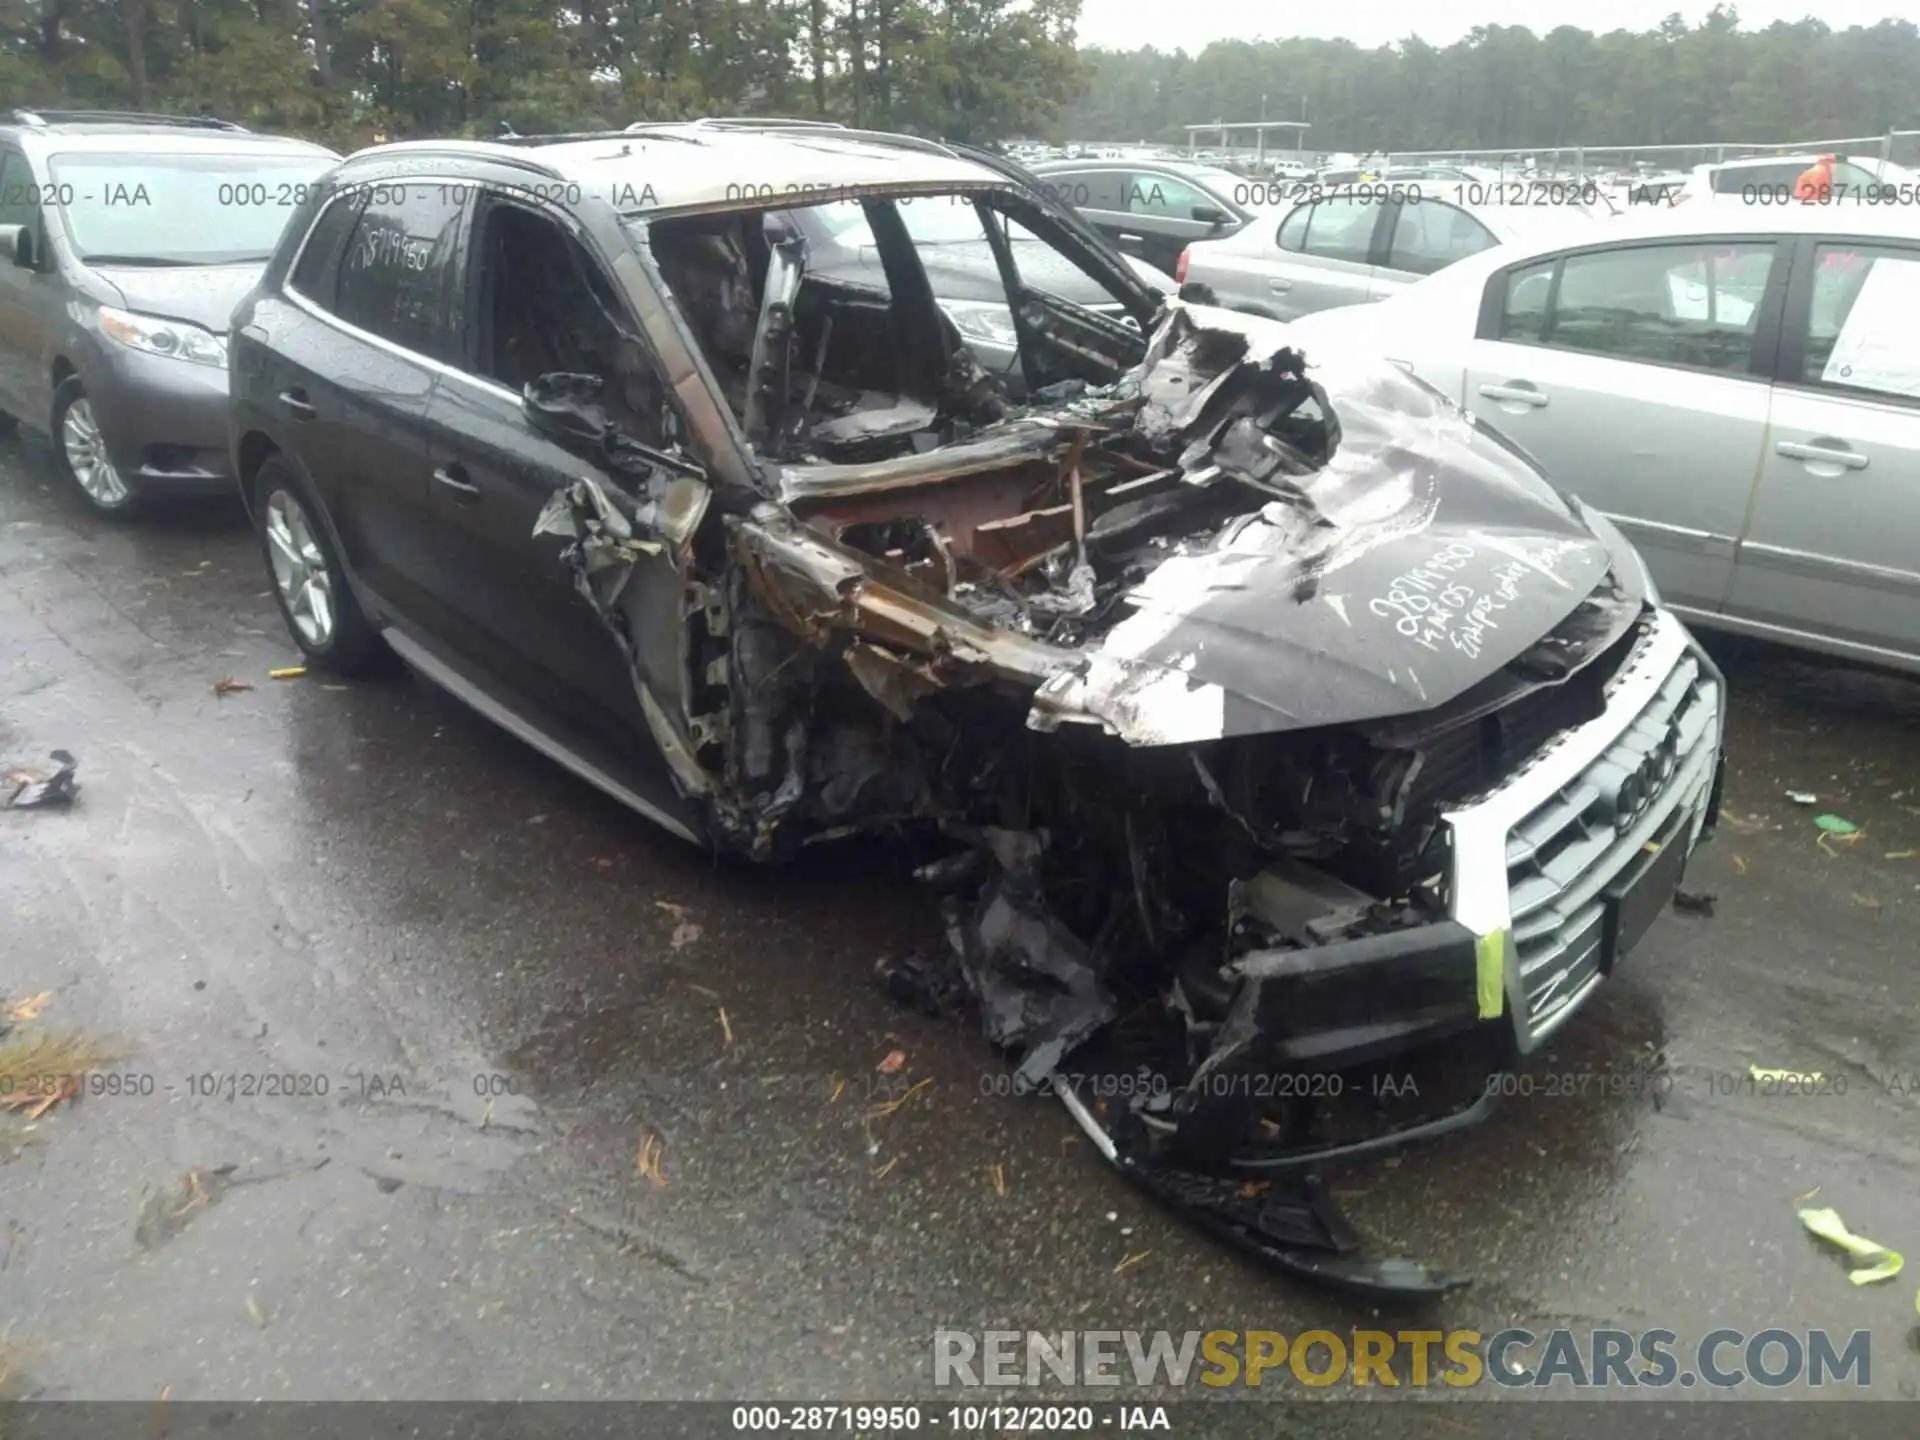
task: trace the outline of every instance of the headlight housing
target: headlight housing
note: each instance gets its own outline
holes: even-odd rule
[[[948,300],[940,302],[943,310],[953,322],[964,338],[973,341],[982,341],[1010,348],[1018,346],[1018,336],[1011,311],[1007,305],[988,302]]]
[[[225,370],[227,364],[227,340],[200,327],[183,322],[142,315],[102,305],[97,312],[100,331],[117,343],[142,352]]]

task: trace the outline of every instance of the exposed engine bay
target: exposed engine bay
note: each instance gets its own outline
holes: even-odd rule
[[[590,378],[528,387],[555,430],[585,444],[616,484],[584,480],[555,496],[541,526],[570,537],[575,579],[630,658],[649,723],[690,811],[714,846],[766,862],[856,832],[940,837],[920,876],[940,893],[948,949],[887,967],[888,987],[931,1010],[968,997],[1028,1088],[1055,1088],[1115,1164],[1220,1232],[1302,1274],[1370,1294],[1430,1295],[1454,1282],[1405,1261],[1369,1262],[1312,1186],[1265,1196],[1247,1178],[1297,1174],[1371,1128],[1442,1129],[1471,1115],[1467,1101],[1404,1118],[1272,1080],[1405,1056],[1408,1038],[1476,1044],[1472,936],[1449,921],[1447,806],[1491,790],[1566,729],[1596,717],[1647,609],[1638,580],[1525,462],[1435,393],[1384,362],[1309,362],[1273,323],[1171,301],[1147,335],[1008,282],[1031,398],[1014,406],[942,319],[889,204],[867,209],[888,256],[889,294],[808,281],[805,242],[771,210],[654,224],[651,255],[761,465],[764,493],[746,505],[714,506],[684,455],[624,438],[598,408]],[[1386,975],[1378,1016],[1301,978],[1334,952]],[[670,563],[681,603],[670,633],[637,566]],[[1061,1082],[1066,1059],[1090,1074],[1152,1076],[1126,1093]]]

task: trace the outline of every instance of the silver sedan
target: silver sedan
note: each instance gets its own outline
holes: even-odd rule
[[[1306,355],[1348,345],[1383,353],[1478,415],[1533,455],[1554,482],[1609,515],[1638,547],[1667,602],[1691,623],[1920,671],[1920,270],[1920,219],[1909,206],[1848,205],[1689,207],[1618,218],[1582,238],[1508,246],[1470,258],[1378,306],[1321,312],[1292,327]]]
[[[1448,185],[1380,183],[1343,186],[1277,185],[1270,187],[1277,201],[1229,238],[1192,242],[1181,256],[1175,273],[1180,282],[1206,284],[1226,307],[1283,320],[1335,306],[1379,300],[1474,254],[1542,233],[1565,234],[1598,223],[1588,204],[1591,188],[1571,182],[1510,190],[1496,182]]]

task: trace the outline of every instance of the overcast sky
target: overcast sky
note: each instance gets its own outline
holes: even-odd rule
[[[1713,5],[1660,0],[1462,0],[1439,6],[1428,0],[1343,0],[1337,4],[1285,7],[1262,0],[1083,0],[1078,34],[1082,44],[1131,49],[1150,43],[1161,50],[1185,49],[1191,54],[1220,39],[1347,38],[1369,48],[1417,34],[1431,43],[1445,46],[1482,24],[1526,25],[1541,35],[1564,23],[1591,30],[1651,29],[1676,9],[1695,24]],[[1897,0],[1755,0],[1737,5],[1743,28],[1762,28],[1776,19],[1795,20],[1813,13],[1837,29],[1893,16],[1920,20],[1920,3],[1899,4]],[[1310,12],[1295,16],[1285,12],[1294,8]]]

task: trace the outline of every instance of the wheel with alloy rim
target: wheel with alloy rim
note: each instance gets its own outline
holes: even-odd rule
[[[258,528],[277,601],[290,632],[310,663],[346,673],[363,670],[384,653],[383,643],[358,606],[323,521],[322,513],[304,484],[281,457],[274,456],[264,463],[256,478]]]
[[[56,392],[54,426],[57,454],[68,477],[93,508],[107,514],[123,514],[132,509],[137,498],[110,458],[90,401],[77,379],[68,379]]]

